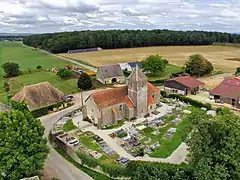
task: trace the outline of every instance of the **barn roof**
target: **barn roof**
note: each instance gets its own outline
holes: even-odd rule
[[[108,78],[115,77],[124,76],[124,74],[119,64],[114,64],[116,65],[108,65],[99,67],[99,69],[103,77],[104,78]]]
[[[36,110],[41,108],[46,107],[65,101],[65,98],[63,93],[53,86],[48,82],[41,82],[43,83],[33,84],[35,85],[24,86],[19,92],[15,94],[12,98],[13,101],[21,103],[26,102],[27,104],[28,109],[31,111]]]
[[[175,81],[189,88],[195,88],[201,86],[205,85],[204,84],[204,83],[190,76],[179,76],[181,77],[177,77],[167,80],[168,81]]]
[[[216,95],[225,97],[229,98],[233,98],[235,99],[240,98],[240,79],[236,77],[234,78],[227,78],[224,80],[216,87],[211,91],[210,92],[211,95]]]
[[[137,67],[136,66],[137,64],[140,69],[142,68],[142,64],[139,62],[128,62],[129,65],[133,68]]]

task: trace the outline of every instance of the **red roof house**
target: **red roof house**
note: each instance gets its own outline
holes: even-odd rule
[[[235,78],[227,78],[224,80],[216,87],[210,91],[210,96],[213,96],[215,100],[216,99],[219,99],[223,101],[225,103],[231,104],[235,106],[240,107],[239,103],[240,97],[240,79],[237,77],[233,77]]]
[[[175,93],[179,94],[186,95],[190,93],[198,92],[200,87],[204,86],[204,83],[190,76],[180,76],[182,77],[178,77],[167,80],[164,83],[164,88],[166,92],[171,93]]]

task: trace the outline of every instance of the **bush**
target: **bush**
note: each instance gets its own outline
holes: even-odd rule
[[[109,174],[110,177],[128,177],[128,173],[129,174],[126,168],[127,167],[121,167],[120,165],[116,165],[110,164],[100,163],[100,166],[103,172]]]
[[[20,73],[19,67],[20,68],[18,64],[16,63],[11,62],[7,62],[3,64],[2,67],[6,75],[6,77],[14,77],[20,75],[21,71]]]
[[[61,77],[63,79],[70,79],[72,76],[72,71],[71,71],[67,69],[63,68],[64,69],[60,69],[57,73],[57,75]]]
[[[184,164],[179,165],[173,164],[164,163],[152,162],[132,161],[130,161],[127,165],[127,170],[129,174],[133,180],[144,179],[161,179],[166,180],[164,179],[187,180],[191,180],[195,179],[193,174],[192,169],[190,169],[188,165]]]
[[[41,67],[43,66],[39,65],[35,68],[39,70],[43,68]]]
[[[161,96],[163,97],[167,97],[167,92],[165,91],[160,91]]]
[[[196,107],[200,107],[198,108],[204,107],[208,109],[208,110],[212,109],[211,105],[209,103],[205,104],[196,100],[194,100],[190,98],[186,97],[182,95],[176,94],[170,94],[166,96],[169,98],[174,98],[179,99],[179,100],[184,102],[187,103],[188,103]]]
[[[125,167],[122,167],[119,165],[110,164],[102,163],[98,160],[88,155],[77,152],[77,155],[81,160],[82,165],[85,165],[91,168],[96,168],[98,165],[102,170],[103,172],[109,174],[109,176],[114,177],[121,177],[125,176],[126,177],[128,173]]]
[[[95,168],[99,165],[99,161],[95,159],[88,155],[79,153],[80,152],[77,152],[77,156],[81,159],[81,164],[84,165],[89,166],[87,167]]]
[[[120,138],[126,137],[128,134],[125,132],[121,133],[117,136]]]

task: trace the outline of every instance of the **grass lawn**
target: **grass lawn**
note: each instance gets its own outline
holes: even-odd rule
[[[161,74],[154,76],[148,76],[148,80],[151,81],[160,80],[164,80],[170,78],[170,75],[173,73],[177,73],[182,72],[182,67],[170,64],[169,63],[166,67],[165,72],[164,72]]]
[[[63,80],[54,73],[50,72],[44,70],[54,68],[52,67],[56,67],[60,68],[70,64],[69,62],[62,60],[52,56],[24,46],[20,43],[12,42],[0,42],[0,47],[1,51],[0,52],[1,64],[8,61],[15,62],[19,64],[21,71],[25,71],[30,69],[35,70],[36,66],[40,65],[43,67],[44,71],[34,72],[28,74],[24,74],[17,77],[11,78],[9,80],[10,88],[13,95],[17,92],[24,86],[38,83],[46,81],[50,82],[54,86],[64,93],[69,94],[78,92],[76,85],[76,79]],[[0,82],[1,83],[0,88],[0,101],[6,103],[7,101],[6,94],[2,86],[3,82],[3,77],[2,79],[3,72],[1,67],[0,74],[1,75]]]
[[[76,84],[76,79],[64,80],[59,77],[54,73],[45,71],[39,71],[41,72],[36,72],[28,74],[25,74],[17,77],[11,78],[9,79],[10,89],[11,87],[11,92],[13,95],[20,90],[23,86],[23,85],[27,86],[26,85],[34,84],[42,82],[47,81],[64,93],[67,94],[69,94],[79,92],[79,91]],[[0,101],[5,102],[5,104],[7,100],[6,98],[6,94],[2,86],[0,86]]]
[[[81,134],[79,138],[79,142],[87,148],[91,150],[96,151],[100,153],[102,153],[102,157],[98,159],[100,160],[100,161],[104,163],[108,163],[108,164],[110,163],[116,165],[120,165],[115,161],[119,156],[120,155],[116,154],[112,156],[109,156],[103,152],[101,148],[100,149],[99,145],[93,140],[94,139],[86,134]]]
[[[102,152],[102,151],[98,144],[94,141],[92,137],[91,137],[86,134],[84,134],[79,137],[79,142],[88,148],[94,151]]]
[[[63,129],[66,133],[67,132],[71,131],[78,128],[73,124],[73,123],[72,119],[71,119],[67,120],[67,122],[63,125]]]
[[[83,166],[75,161],[63,150],[58,147],[57,147],[55,148],[58,153],[60,154],[71,163],[79,169],[87,174],[95,180],[110,180],[112,179],[102,174],[92,170]]]
[[[105,130],[118,128],[122,126],[124,123],[125,119],[118,121],[117,124],[112,125],[105,128],[103,128],[103,130],[106,129]]]

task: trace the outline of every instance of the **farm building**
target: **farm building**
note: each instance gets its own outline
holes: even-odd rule
[[[103,84],[121,83],[123,83],[125,82],[125,80],[124,74],[119,64],[114,64],[116,65],[110,65],[102,66],[98,68],[96,76],[98,81],[99,81]]]
[[[138,68],[142,69],[142,64],[139,62],[128,62],[128,63],[132,69],[132,70],[136,68],[137,65],[138,67]]]
[[[78,53],[89,52],[102,51],[102,48],[98,47],[99,48],[92,48],[82,49],[70,50],[67,52],[71,54],[72,53]]]
[[[119,63],[120,67],[121,67],[122,71],[132,71],[132,67],[127,63]]]
[[[96,125],[100,128],[110,124],[116,124],[118,120],[127,119],[131,119],[137,117],[143,117],[149,113],[155,112],[158,104],[160,100],[160,90],[156,87],[148,82],[146,77],[142,71],[137,68],[129,75],[126,86],[105,90],[91,94],[86,100],[86,106],[84,109],[84,114]]]
[[[39,112],[37,111],[44,113],[42,114],[47,114],[49,110],[50,111],[55,111],[59,108],[60,109],[66,106],[65,101],[66,100],[63,93],[53,86],[48,82],[43,82],[37,84],[25,86],[17,93],[11,99],[13,103],[25,103],[29,111],[33,112],[33,114]]]
[[[174,78],[164,81],[164,90],[168,93],[175,93],[183,95],[186,95],[196,93],[199,91],[200,87],[204,86],[204,83],[192,77],[188,76],[180,76],[182,77],[178,77]]]
[[[240,108],[240,79],[239,77],[236,77],[232,78],[227,78],[224,80],[216,87],[210,91],[210,98],[214,98],[216,100],[220,100],[224,102],[225,103],[230,104],[238,108]]]

